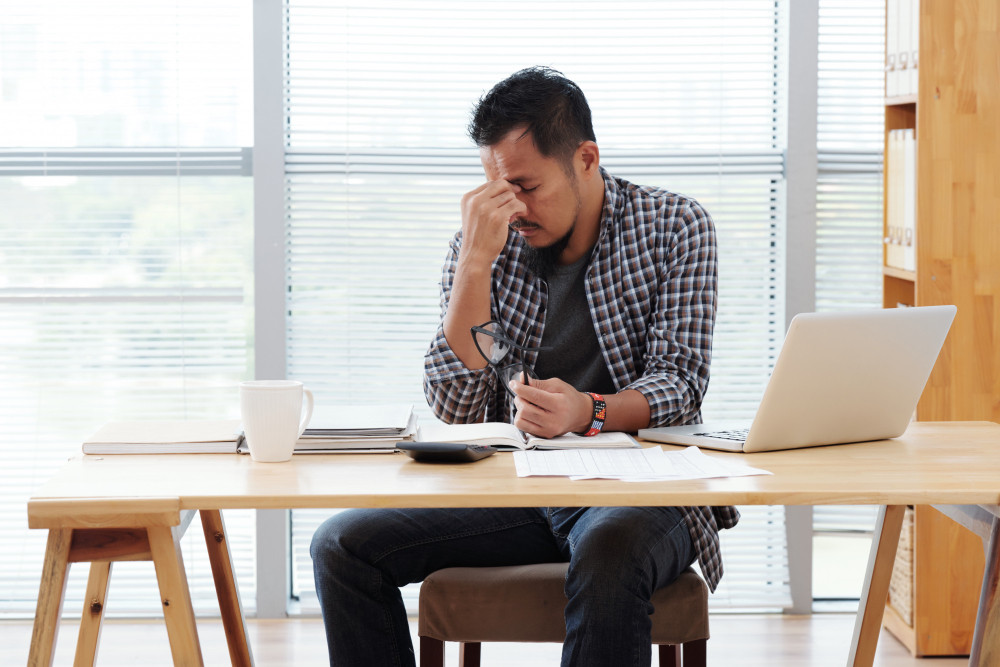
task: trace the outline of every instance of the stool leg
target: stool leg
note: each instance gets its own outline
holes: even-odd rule
[[[659,663],[660,667],[681,667],[681,645],[676,645],[662,644],[658,646],[659,652]]]
[[[420,639],[420,667],[444,667],[444,641],[429,637],[423,636]]]
[[[218,600],[232,665],[242,667],[253,667],[254,663],[250,647],[238,589],[236,584],[232,560],[222,516],[220,510],[201,510],[200,515]]]
[[[707,639],[696,640],[683,644],[683,663],[684,667],[705,667],[707,660]]]
[[[480,667],[481,657],[481,643],[475,642],[462,642],[459,647],[459,667]]]
[[[49,529],[31,641],[28,662],[29,667],[48,667],[53,664],[54,654],[69,568],[69,558],[73,529]]]
[[[179,543],[179,537],[175,538],[169,527],[151,526],[146,528],[159,588],[165,623],[174,664],[200,667],[204,665],[193,607]]]
[[[109,581],[112,568],[112,562],[91,562],[90,572],[84,600],[84,604],[79,631],[74,666],[95,665],[102,625],[103,615],[106,603]]]

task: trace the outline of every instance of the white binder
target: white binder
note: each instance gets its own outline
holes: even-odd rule
[[[911,271],[916,271],[916,231],[915,227],[917,198],[916,194],[916,150],[915,131],[911,129],[900,130],[902,139],[903,182],[902,259],[902,268]]]

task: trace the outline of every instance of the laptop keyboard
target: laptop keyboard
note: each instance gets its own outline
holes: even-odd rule
[[[736,441],[741,442],[745,441],[748,434],[749,428],[745,428],[741,429],[729,430],[724,431],[704,432],[696,433],[693,435],[719,439]]]

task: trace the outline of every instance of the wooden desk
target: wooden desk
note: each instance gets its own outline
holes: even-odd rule
[[[498,455],[470,465],[420,465],[401,455],[311,455],[276,464],[255,463],[248,456],[212,455],[82,456],[69,461],[28,503],[29,527],[50,529],[29,661],[30,666],[51,664],[69,562],[93,562],[77,650],[79,662],[93,661],[111,559],[152,559],[155,565],[173,657],[176,664],[201,664],[200,647],[178,542],[185,520],[193,509],[201,512],[233,664],[253,664],[219,510],[241,508],[441,507],[880,504],[881,508],[848,664],[872,665],[905,504],[997,506],[1000,502],[1000,425],[985,422],[915,423],[903,436],[895,440],[748,455],[709,453],[713,456],[737,457],[774,475],[675,482],[631,483],[606,480],[571,481],[564,478],[516,478],[510,455]],[[998,557],[997,523],[994,519],[974,650],[983,664],[1000,664],[1000,617],[993,605]]]

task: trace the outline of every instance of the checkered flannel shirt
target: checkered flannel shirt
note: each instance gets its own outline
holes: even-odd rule
[[[633,389],[643,394],[650,405],[650,426],[701,422],[700,406],[708,384],[717,290],[716,238],[712,220],[696,201],[664,190],[639,186],[611,176],[602,169],[605,197],[598,241],[593,248],[585,279],[587,297],[603,355],[618,391]],[[453,352],[440,324],[425,358],[424,391],[433,412],[445,422],[510,421],[511,411],[506,391],[496,386],[496,377],[488,368],[469,370]],[[541,346],[547,295],[545,282],[530,272],[524,260],[522,243],[511,232],[507,244],[492,266],[491,313],[513,340],[530,347]],[[735,526],[740,516],[734,507],[684,507],[686,522],[706,581],[714,592],[723,572],[717,531]],[[442,320],[449,301],[462,240],[460,231],[452,240],[443,270],[440,299]],[[533,365],[537,353],[524,353],[522,360]]]

